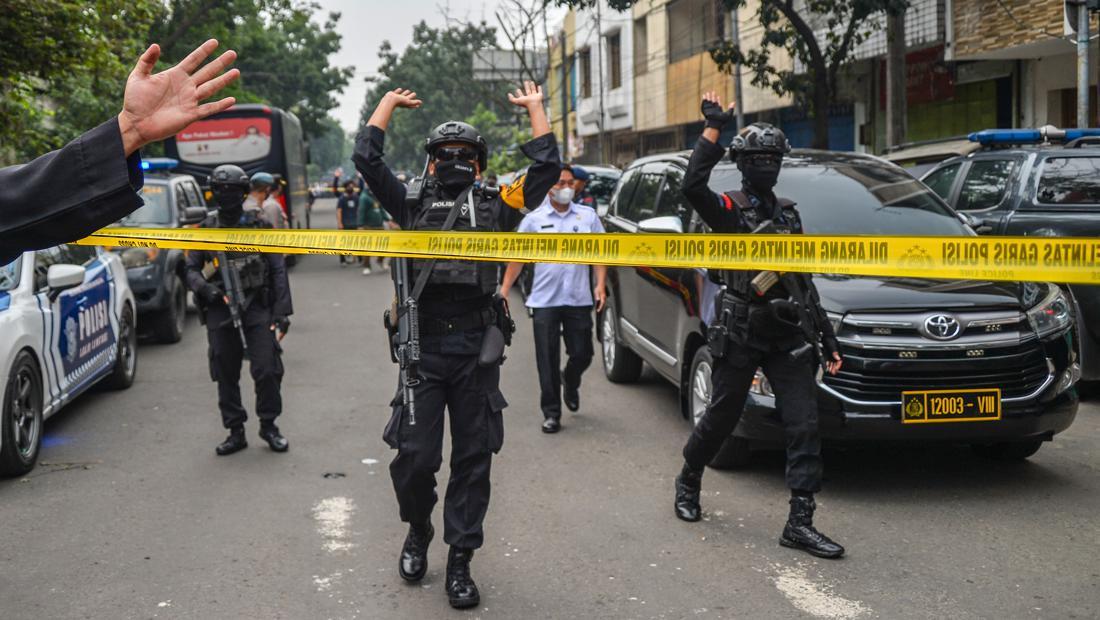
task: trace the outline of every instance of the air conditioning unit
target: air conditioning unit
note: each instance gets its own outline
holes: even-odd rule
[[[1084,4],[1090,12],[1095,12],[1100,11],[1100,0],[1065,0],[1063,4],[1063,26],[1064,36],[1069,37],[1073,37],[1077,35],[1078,12],[1079,5]]]

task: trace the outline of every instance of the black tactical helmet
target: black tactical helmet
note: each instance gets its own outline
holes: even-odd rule
[[[488,147],[486,141],[474,127],[466,123],[458,121],[449,121],[434,128],[425,142],[425,150],[431,156],[434,152],[435,148],[442,144],[456,142],[468,144],[477,150],[478,156],[478,165],[483,172],[487,166]]]
[[[243,169],[238,166],[229,164],[219,166],[214,169],[208,179],[210,186],[215,189],[222,188],[239,188],[243,191],[247,192],[250,186],[250,179]]]
[[[730,148],[730,159],[736,161],[739,154],[751,154],[756,153],[775,154],[781,156],[791,151],[791,147],[783,131],[773,125],[766,123],[757,122],[745,127],[733,138]]]

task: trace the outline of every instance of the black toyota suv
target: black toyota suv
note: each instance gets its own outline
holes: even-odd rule
[[[1100,136],[1073,138],[1074,131],[1046,127],[1039,130],[988,130],[973,134],[970,139],[982,145],[979,151],[944,161],[921,178],[926,184],[959,212],[965,215],[979,235],[1100,237]],[[1100,382],[1100,286],[1068,285],[1080,320],[1077,327],[1083,380]]]
[[[813,277],[846,359],[838,376],[818,374],[820,418],[823,437],[834,440],[941,440],[971,444],[978,453],[995,458],[1026,458],[1074,420],[1078,405],[1072,307],[1061,288],[1053,284],[1009,283],[817,275]],[[679,388],[682,415],[697,422],[709,401],[711,358],[703,336],[714,315],[713,300],[719,286],[702,269],[671,269],[640,266],[612,268],[609,272],[609,302],[597,322],[605,373],[614,383],[638,380],[644,362]],[[870,156],[797,149],[786,158],[775,193],[796,200],[808,234],[974,236],[958,214],[903,169]],[[640,158],[623,173],[605,220],[606,230],[636,234],[710,232],[688,206],[680,188],[690,152]],[[903,422],[903,391],[1001,389],[997,419],[913,424]],[[746,464],[753,444],[781,442],[783,435],[768,378],[758,371],[743,418],[712,465],[730,467]],[[719,192],[740,188],[740,172],[725,159],[712,172],[710,187]]]
[[[183,250],[174,249],[160,250],[153,248],[128,248],[118,251],[127,271],[127,276],[138,306],[138,327],[141,334],[163,343],[175,343],[181,339],[186,315],[186,288],[178,274],[183,258]],[[155,163],[145,171],[145,181],[141,194],[146,204],[118,222],[121,227],[177,228],[200,223],[207,216],[208,210],[198,184],[192,176],[162,171]]]

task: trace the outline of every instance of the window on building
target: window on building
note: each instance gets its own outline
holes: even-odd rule
[[[668,36],[669,62],[674,62],[705,51],[724,37],[726,12],[722,8],[722,0],[675,0],[668,5]]]
[[[633,39],[634,69],[634,75],[640,75],[645,74],[648,70],[648,51],[647,28],[647,17],[642,17],[634,21]]]
[[[586,48],[578,52],[581,77],[581,98],[587,98],[592,96],[591,50]]]
[[[610,83],[610,88],[613,89],[621,87],[622,83],[621,56],[621,32],[616,32],[607,36],[607,43]]]

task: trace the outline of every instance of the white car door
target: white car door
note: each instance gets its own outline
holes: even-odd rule
[[[36,289],[46,328],[47,371],[51,377],[51,400],[67,402],[111,370],[117,353],[117,322],[112,275],[105,261],[100,257],[97,248],[73,245],[64,245],[35,252],[35,271]],[[49,290],[45,279],[51,264],[72,264],[85,266],[86,271],[83,285],[58,292]]]

